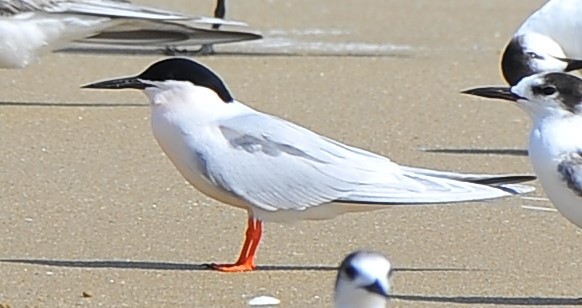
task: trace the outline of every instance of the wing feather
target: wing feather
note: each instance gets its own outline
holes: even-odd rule
[[[511,195],[511,193],[495,187],[421,174],[406,170],[384,157],[331,140],[292,123],[264,114],[252,113],[220,122],[219,130],[228,150],[220,155],[210,155],[207,159],[212,166],[209,170],[211,178],[219,178],[223,189],[233,193],[244,200],[266,211],[296,209],[300,210],[331,202],[340,202],[369,204],[401,204],[444,203],[479,200]]]
[[[566,182],[567,186],[578,196],[582,196],[582,152],[576,152],[566,156],[558,166],[558,171],[561,176],[563,181]]]
[[[236,21],[230,21],[218,18],[203,16],[192,16],[172,11],[134,4],[126,0],[0,0],[0,15],[5,16],[11,16],[28,12],[42,12],[54,14],[76,14],[112,18],[139,19],[165,21],[179,21],[210,25],[214,24],[238,26],[244,26],[247,24]]]

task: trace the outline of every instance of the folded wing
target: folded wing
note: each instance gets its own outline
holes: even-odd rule
[[[490,186],[453,179],[454,173],[442,173],[441,177],[432,175],[428,172],[417,172],[425,169],[403,168],[384,157],[328,139],[289,122],[263,114],[251,114],[220,122],[220,130],[224,141],[230,149],[219,159],[211,155],[207,159],[210,180],[231,193],[264,210],[273,211],[284,209],[303,209],[331,202],[341,202],[376,206],[380,204],[393,205],[448,203],[455,202],[472,201],[503,197],[534,190],[530,186],[495,183],[499,186]]]

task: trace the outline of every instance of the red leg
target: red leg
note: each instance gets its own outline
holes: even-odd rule
[[[239,272],[256,270],[255,259],[256,254],[262,234],[262,223],[260,220],[253,218],[249,218],[247,227],[245,240],[238,259],[235,264],[212,264],[212,268],[224,272]]]

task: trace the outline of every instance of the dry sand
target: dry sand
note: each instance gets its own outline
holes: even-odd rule
[[[95,56],[58,53],[42,58],[40,63],[19,71],[1,70],[2,98],[0,105],[0,212],[0,304],[22,307],[244,307],[249,299],[262,294],[280,298],[282,307],[330,307],[335,268],[345,254],[363,247],[388,253],[396,267],[393,306],[481,306],[494,303],[501,306],[574,305],[582,294],[581,231],[556,213],[525,210],[520,205],[550,206],[549,202],[514,198],[493,202],[440,207],[402,208],[347,215],[325,222],[300,222],[291,225],[267,224],[258,259],[260,271],[232,275],[200,269],[202,263],[234,261],[239,252],[246,221],[246,213],[202,196],[188,185],[162,153],[151,135],[146,97],[136,92],[81,91],[78,86],[95,80],[138,73],[158,56]],[[474,99],[458,94],[459,90],[473,86],[502,83],[498,66],[499,52],[512,32],[541,1],[468,0],[362,1],[273,1],[231,1],[229,15],[267,34],[274,30],[298,33],[299,39],[411,46],[387,56],[317,56],[309,52],[292,55],[260,55],[260,45],[221,46],[228,54],[200,58],[222,75],[238,98],[256,108],[290,119],[330,137],[386,155],[399,163],[466,172],[532,173],[527,157],[519,154],[525,147],[530,122],[521,111],[507,103]],[[195,5],[185,0],[167,1],[167,7],[192,12],[212,12],[212,0]],[[482,154],[425,153],[421,149],[469,149]],[[301,33],[317,29],[338,33],[307,37]],[[531,196],[545,197],[540,189]],[[151,0],[137,3],[161,3]]]

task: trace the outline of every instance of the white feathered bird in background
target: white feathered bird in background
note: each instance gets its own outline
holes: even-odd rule
[[[103,46],[158,46],[162,48],[169,46],[187,46],[241,41],[261,38],[260,35],[248,32],[222,31],[202,28],[217,24],[241,26],[245,23],[227,21],[220,18],[189,16],[181,13],[133,4],[123,0],[0,0],[0,68],[22,68],[31,64],[42,54],[59,49],[74,46],[88,47],[92,45]]]

